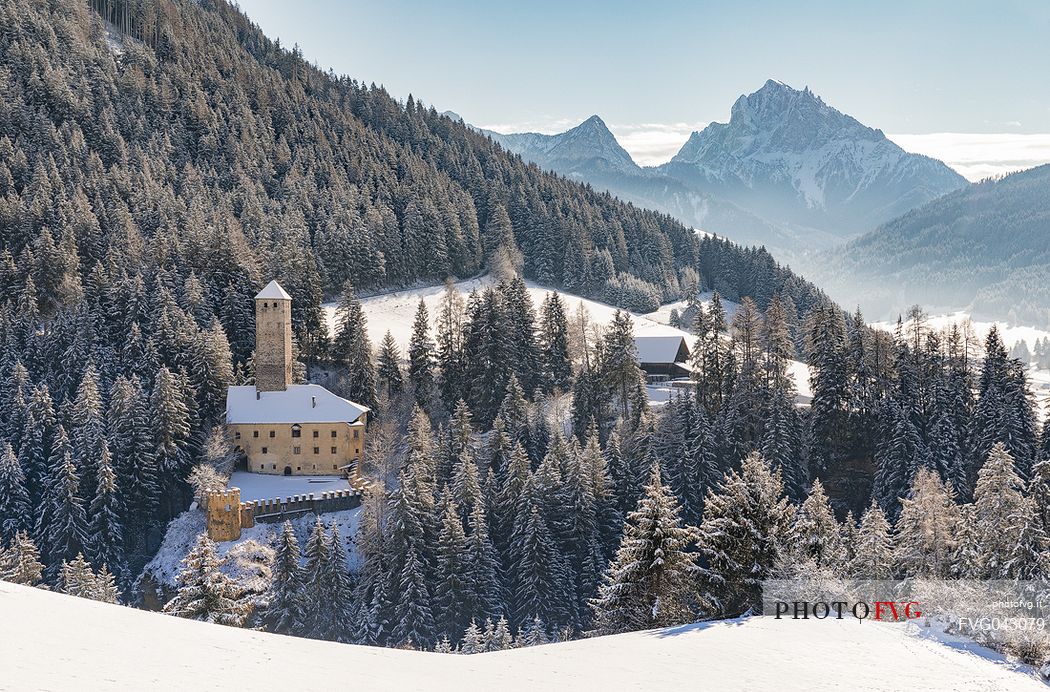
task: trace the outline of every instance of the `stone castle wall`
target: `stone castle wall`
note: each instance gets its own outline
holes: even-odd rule
[[[252,528],[257,524],[278,523],[307,514],[322,514],[353,509],[361,505],[362,490],[358,488],[314,494],[297,495],[285,498],[239,502],[240,490],[232,487],[226,491],[213,493],[208,495],[207,526],[209,538],[215,541],[228,541],[240,539],[241,529]],[[231,503],[235,497],[238,503]]]

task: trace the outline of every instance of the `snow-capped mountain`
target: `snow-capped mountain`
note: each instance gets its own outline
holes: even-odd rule
[[[757,92],[740,97],[733,106],[729,123],[712,123],[701,131],[693,133],[674,159],[656,169],[697,189],[724,198],[771,221],[815,227],[842,237],[865,231],[941,195],[968,185],[965,179],[940,161],[904,151],[877,129],[870,128],[825,103],[809,89],[798,90],[771,79]]]
[[[641,173],[641,169],[633,160],[628,152],[622,148],[612,133],[599,116],[593,115],[579,125],[563,133],[551,135],[535,133],[502,134],[487,130],[481,130],[510,151],[540,166],[566,174],[585,178],[588,174],[613,172],[631,175]]]

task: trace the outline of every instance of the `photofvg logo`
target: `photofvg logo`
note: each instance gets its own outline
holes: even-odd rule
[[[867,620],[900,622],[919,618],[923,615],[918,601],[909,601],[877,600],[873,602],[840,600],[828,601],[816,601],[796,600],[790,601],[776,600],[772,602],[774,618],[799,620],[814,619],[820,620],[829,618],[838,619],[846,619],[851,617],[859,621]]]
[[[954,580],[912,579],[899,581],[879,580],[795,579],[791,580],[768,580],[763,583],[763,614],[779,620],[805,620],[848,619],[898,623],[922,619],[927,624],[935,621],[948,630],[980,640],[1002,638],[1004,632],[1049,634],[1047,625],[1050,621],[1050,584],[1039,581]]]

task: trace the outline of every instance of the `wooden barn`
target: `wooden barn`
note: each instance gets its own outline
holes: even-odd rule
[[[666,335],[662,336],[638,336],[634,338],[640,366],[646,373],[649,382],[690,377],[691,372],[689,367],[690,351],[686,338],[679,335]]]

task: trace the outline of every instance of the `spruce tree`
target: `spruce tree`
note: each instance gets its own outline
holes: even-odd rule
[[[403,385],[403,378],[400,365],[401,357],[400,351],[389,330],[387,330],[381,343],[377,358],[377,376],[379,386],[384,388],[389,396],[394,396],[401,392]]]
[[[260,614],[263,625],[268,631],[283,634],[293,633],[301,627],[303,616],[303,601],[304,593],[303,572],[300,562],[300,548],[290,522],[285,521],[279,534],[276,538],[272,571],[272,579],[266,599],[266,606]]]
[[[101,455],[96,464],[97,487],[89,508],[90,521],[87,550],[91,563],[99,568],[104,566],[120,579],[124,579],[126,568],[124,557],[123,517],[125,513],[122,498],[117,485],[117,478],[109,452],[108,445],[103,443]]]
[[[217,556],[215,543],[208,538],[206,534],[201,534],[193,547],[182,562],[183,568],[177,577],[178,590],[173,598],[164,605],[164,612],[179,617],[232,626],[242,626],[251,612],[251,603],[243,597],[243,589],[221,570],[222,562]]]
[[[54,578],[62,561],[71,559],[76,555],[83,552],[87,543],[87,520],[80,488],[79,475],[65,434],[60,428],[58,433],[36,527],[38,540],[48,568],[48,577]]]
[[[881,508],[873,501],[862,516],[859,527],[854,534],[854,542],[852,548],[853,555],[846,567],[845,572],[849,577],[867,580],[886,580],[892,578],[894,571],[894,550],[890,524]]]
[[[571,383],[572,367],[569,350],[568,324],[562,300],[557,292],[548,292],[540,309],[539,354],[542,385],[547,394],[556,391],[567,392]]]
[[[796,513],[788,539],[791,549],[804,559],[810,559],[819,567],[825,567],[835,570],[839,569],[845,561],[846,548],[841,542],[841,528],[833,513],[822,484],[818,478],[813,483],[811,491]]]
[[[0,547],[13,540],[18,532],[28,529],[32,524],[30,500],[22,467],[10,443],[5,443],[0,454]]]
[[[377,408],[377,397],[376,390],[377,382],[376,369],[372,354],[372,350],[367,331],[367,319],[360,303],[354,294],[352,285],[348,282],[344,285],[341,299],[336,311],[336,331],[332,348],[333,356],[346,367],[346,397],[371,409]]]
[[[435,382],[434,373],[434,345],[429,332],[430,328],[428,311],[425,303],[421,297],[415,316],[408,351],[409,366],[408,373],[408,380],[414,389],[416,403],[424,407],[428,406],[434,393]]]
[[[436,549],[435,582],[433,597],[434,624],[437,630],[457,639],[466,628],[471,616],[470,588],[467,569],[467,541],[457,507],[454,502],[448,502],[441,518],[441,528]]]
[[[687,549],[695,537],[690,530],[682,527],[679,520],[679,507],[670,488],[662,483],[658,464],[653,464],[649,482],[636,509],[628,515],[619,549],[605,576],[604,583],[590,604],[594,614],[594,631],[600,635],[680,624],[695,619],[697,601],[695,556]]]
[[[757,610],[760,606],[758,585],[772,574],[773,567],[784,552],[795,510],[784,495],[781,473],[772,469],[756,452],[744,459],[739,471],[731,470],[725,475],[720,489],[710,491],[705,503],[698,544],[710,571],[705,590],[716,595],[724,614],[731,615]]]
[[[17,533],[6,548],[0,547],[0,580],[27,586],[35,586],[39,584],[42,578],[44,566],[40,561],[40,553],[32,540],[25,531]]]

